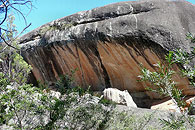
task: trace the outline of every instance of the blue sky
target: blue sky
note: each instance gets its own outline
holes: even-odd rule
[[[59,18],[73,14],[77,12],[91,9],[97,7],[103,6],[109,4],[118,2],[123,1],[129,1],[127,0],[35,0],[33,3],[33,8],[29,15],[26,17],[28,22],[33,24],[27,29],[25,33],[30,31],[46,23],[50,22]],[[15,15],[16,18],[15,23],[17,26],[18,31],[21,31],[25,26],[24,21],[21,16]],[[195,4],[195,0],[186,0],[188,1],[194,4]],[[27,13],[27,10],[25,9],[22,11]]]

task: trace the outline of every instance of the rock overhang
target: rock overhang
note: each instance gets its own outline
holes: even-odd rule
[[[185,38],[187,32],[195,33],[195,16],[192,14],[195,13],[195,7],[188,3],[180,1],[167,1],[169,0],[159,1],[151,0],[149,1],[136,1],[122,2],[102,7],[97,8],[87,11],[83,11],[57,20],[42,26],[23,36],[20,40],[25,51],[23,51],[23,55],[27,62],[32,65],[33,69],[32,73],[34,78],[42,81],[55,82],[59,76],[68,73],[78,67],[75,77],[77,83],[82,86],[86,86],[91,85],[93,90],[102,90],[107,87],[115,87],[122,90],[127,89],[130,93],[134,93],[135,97],[140,98],[139,93],[144,93],[141,97],[146,97],[149,99],[157,99],[160,97],[145,91],[143,83],[137,82],[137,77],[140,73],[140,68],[139,63],[143,63],[148,69],[155,70],[153,64],[159,61],[164,61],[164,55],[170,50],[178,48],[182,48],[189,51],[191,46],[190,42]],[[176,81],[183,81],[179,86],[185,90],[185,94],[190,95],[195,95],[194,89],[187,87],[188,83],[187,79],[183,79],[178,75],[175,77]],[[177,66],[175,70],[179,70]]]

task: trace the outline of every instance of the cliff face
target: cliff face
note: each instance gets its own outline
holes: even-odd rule
[[[153,93],[144,91],[145,84],[137,81],[137,77],[140,73],[140,62],[147,68],[151,70],[155,69],[153,64],[159,61],[164,61],[164,56],[168,50],[172,50],[177,48],[181,48],[189,51],[192,45],[186,39],[186,35],[188,32],[195,33],[195,6],[187,2],[182,1],[156,0],[144,0],[140,1],[136,1],[122,2],[105,6],[87,11],[79,12],[70,16],[65,17],[44,25],[21,37],[20,42],[24,50],[22,53],[27,62],[33,67],[31,79],[52,83],[56,81],[60,75],[70,74],[71,70],[78,69],[75,74],[75,82],[85,88],[90,85],[93,90],[102,90],[109,87],[114,87],[122,90],[127,89],[136,100],[136,98],[147,99],[157,99],[160,97]],[[176,74],[174,78],[180,88],[184,89],[184,94],[191,95],[195,95],[195,90],[189,87],[188,86],[188,80],[183,78]],[[175,70],[179,70],[175,64]]]

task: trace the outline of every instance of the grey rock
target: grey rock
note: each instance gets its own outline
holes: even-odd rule
[[[177,126],[179,126],[179,121],[184,121],[183,126],[182,126],[178,129],[182,129],[193,130],[194,128],[194,124],[192,121],[190,125],[188,118],[189,119],[195,119],[194,116],[187,116],[185,117],[179,113],[175,113],[171,112],[156,110],[147,109],[139,108],[129,107],[122,105],[117,105],[115,109],[114,108],[115,113],[110,117],[111,120],[106,123],[105,128],[107,130],[117,130],[130,129],[141,130],[139,129],[146,130],[152,129],[156,130],[171,129],[171,127],[167,127],[168,125],[167,126],[163,128],[164,125],[163,124],[161,120],[173,121],[177,121]],[[118,111],[118,113],[115,118],[115,115],[117,113]]]
[[[77,84],[87,89],[90,84],[92,90],[96,91],[100,91],[110,87],[117,88],[121,90],[127,90],[131,93],[138,93],[143,92],[143,96],[146,95],[145,100],[162,99],[157,95],[145,91],[145,87],[143,83],[137,82],[137,77],[140,73],[140,63],[152,70],[154,70],[153,64],[160,60],[160,61],[164,62],[164,56],[169,50],[173,50],[180,48],[190,51],[191,46],[190,41],[186,39],[186,35],[188,32],[195,33],[195,6],[188,2],[175,0],[142,0],[138,1],[129,1],[112,4],[87,11],[83,11],[48,23],[34,30],[20,38],[20,45],[22,46],[23,50],[22,54],[24,58],[33,68],[31,78],[31,82],[36,83],[36,79],[45,82],[54,82],[59,79],[59,75],[64,75],[77,68],[79,69],[75,74],[75,80]],[[177,82],[182,81],[184,82],[178,84],[178,87],[184,90],[184,95],[195,95],[195,90],[188,86],[189,82],[178,75],[173,79]],[[179,70],[176,66],[175,70]]]

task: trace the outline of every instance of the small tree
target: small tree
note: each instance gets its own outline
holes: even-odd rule
[[[41,89],[34,87],[30,84],[26,83],[27,79],[32,67],[25,62],[20,54],[19,47],[17,44],[17,39],[13,40],[15,35],[15,25],[13,24],[14,18],[13,16],[9,16],[7,20],[8,22],[7,28],[8,32],[2,35],[6,41],[6,42],[11,41],[10,44],[11,46],[6,45],[2,45],[0,51],[1,51],[0,56],[1,61],[0,84],[0,112],[1,110],[0,117],[0,123],[9,125],[16,129],[33,129],[40,126],[45,125],[46,121],[41,121],[44,117],[51,104],[53,104],[52,100],[54,99],[41,91]]]
[[[176,104],[180,111],[183,115],[180,117],[176,119],[177,118],[171,118],[171,120],[161,120],[164,125],[166,126],[170,126],[171,128],[177,126],[179,127],[178,123],[182,124],[180,125],[182,126],[184,122],[183,118],[184,119],[192,126],[194,126],[192,122],[195,120],[194,118],[188,117],[185,115],[190,111],[195,111],[191,108],[194,108],[194,102],[191,103],[191,105],[188,110],[181,110],[186,106],[186,102],[184,101],[184,97],[186,97],[182,94],[182,90],[178,89],[177,84],[177,83],[173,81],[172,77],[176,72],[172,70],[172,65],[177,63],[183,65],[183,69],[181,69],[182,75],[183,76],[187,77],[190,81],[190,85],[194,87],[195,87],[195,66],[190,65],[190,64],[195,56],[195,47],[192,47],[190,52],[187,52],[181,49],[178,49],[174,51],[169,51],[169,53],[166,57],[167,65],[163,65],[159,62],[154,65],[158,68],[156,72],[152,72],[142,66],[141,75],[137,76],[141,79],[141,81],[149,82],[152,86],[145,88],[148,90],[156,92],[162,95],[170,97],[172,101]],[[195,43],[195,38],[192,34],[188,34],[187,37],[193,43]]]
[[[191,52],[187,52],[181,49],[179,49],[174,52],[175,51],[170,51],[168,55],[166,56],[166,60],[168,64],[169,65],[163,65],[159,62],[153,66],[155,66],[157,67],[157,71],[156,72],[152,72],[142,66],[141,75],[137,76],[142,80],[140,81],[146,81],[151,83],[151,85],[155,87],[155,89],[148,87],[145,89],[149,90],[154,91],[161,94],[162,95],[169,96],[176,105],[180,108],[180,107],[184,107],[186,105],[183,99],[184,97],[182,93],[182,90],[178,89],[176,82],[175,83],[172,79],[172,76],[177,72],[173,71],[172,66],[173,64],[178,63],[183,64],[184,68],[182,71],[181,70],[183,76],[187,76],[191,82],[191,85],[195,86],[195,80],[194,82],[195,76],[195,68],[189,65],[189,64],[194,57],[195,55],[195,47],[192,47],[192,48]],[[187,38],[191,40],[192,43],[194,43],[195,41],[192,35],[190,34],[186,36],[188,37]]]

